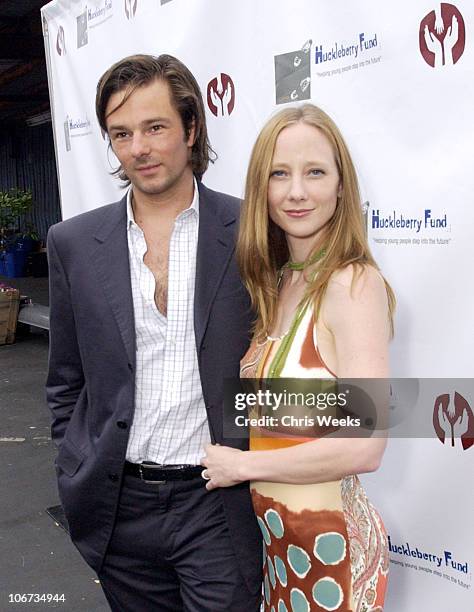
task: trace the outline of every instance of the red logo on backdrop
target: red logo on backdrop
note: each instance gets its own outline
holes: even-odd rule
[[[57,52],[60,56],[66,54],[65,35],[64,30],[62,26],[59,26],[56,43],[56,48]]]
[[[216,117],[221,116],[228,116],[233,112],[235,103],[235,86],[230,76],[222,72],[218,77],[216,77],[209,82],[207,88],[207,102],[210,110]]]
[[[124,0],[125,4],[125,11],[127,19],[130,19],[134,17],[137,9],[137,4],[138,0]]]
[[[434,404],[433,421],[434,428],[439,439],[444,444],[446,439],[451,441],[451,446],[455,446],[456,439],[460,438],[463,449],[466,450],[472,446],[474,442],[474,415],[472,410],[466,399],[459,392],[454,392],[454,394],[443,394],[437,397]]]
[[[422,56],[429,65],[435,68],[454,65],[460,58],[464,52],[465,44],[465,25],[463,17],[457,7],[451,4],[445,3],[441,3],[421,21],[419,35],[419,43]]]

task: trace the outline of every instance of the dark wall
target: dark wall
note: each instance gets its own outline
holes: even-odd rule
[[[50,123],[34,127],[10,127],[0,131],[0,191],[15,187],[23,190],[30,189],[33,195],[33,209],[29,220],[33,224],[43,240],[45,239],[49,226],[61,220],[61,216],[52,127]]]

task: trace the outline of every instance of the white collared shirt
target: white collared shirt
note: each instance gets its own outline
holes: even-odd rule
[[[194,291],[199,219],[199,194],[196,181],[194,179],[194,196],[190,207],[180,213],[175,220],[169,246],[167,316],[163,315],[156,306],[154,297],[156,284],[152,271],[143,263],[147,248],[143,230],[135,223],[131,200],[131,188],[127,198],[127,233],[136,334],[136,371],[135,410],[127,450],[127,460],[136,463],[151,461],[162,464],[199,464],[205,444],[211,442],[198,365],[194,328]]]

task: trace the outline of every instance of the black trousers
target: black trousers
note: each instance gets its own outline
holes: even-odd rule
[[[230,539],[219,490],[208,492],[205,488],[205,482],[201,477],[188,481],[178,481],[161,484],[148,484],[135,477],[126,475],[123,482],[117,519],[102,569],[99,575],[102,587],[113,612],[256,612],[260,609],[261,593],[250,593],[240,572]]]

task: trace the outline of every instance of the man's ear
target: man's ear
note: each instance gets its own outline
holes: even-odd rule
[[[190,147],[194,145],[196,137],[196,133],[195,120],[194,117],[189,128],[188,136],[186,140],[186,144]]]

